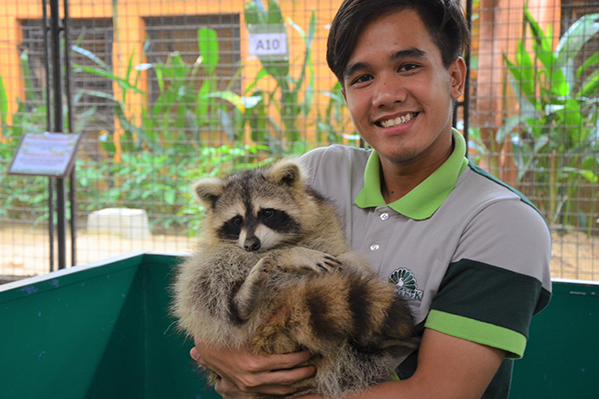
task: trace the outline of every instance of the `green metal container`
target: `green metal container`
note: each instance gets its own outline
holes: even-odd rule
[[[193,344],[176,331],[173,320],[168,311],[170,300],[168,288],[173,275],[173,267],[181,260],[178,256],[138,252],[92,264],[59,271],[50,274],[0,286],[0,398],[23,399],[80,399],[84,398],[119,399],[201,399],[220,398],[212,389],[206,387],[189,356]],[[510,399],[523,398],[599,398],[599,285],[595,283],[555,281],[553,298],[548,308],[534,318],[524,359],[516,361]]]
[[[510,399],[529,399],[542,398],[569,399],[574,398],[599,399],[599,282],[558,280],[554,278],[552,299],[548,307],[533,317],[528,344],[522,359],[514,361],[514,369]]]
[[[170,298],[168,288],[178,257],[155,254],[135,253],[84,266],[72,268],[42,276],[0,286],[0,398],[23,399],[78,399],[85,398],[112,399],[221,398],[212,390],[205,387],[188,353],[194,345],[176,331],[168,311]]]

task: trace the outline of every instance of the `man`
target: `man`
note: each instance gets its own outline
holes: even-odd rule
[[[520,357],[524,351],[530,318],[548,303],[550,295],[549,261],[550,257],[550,233],[542,217],[528,201],[466,161],[464,140],[451,126],[453,103],[463,94],[466,68],[460,54],[468,46],[468,34],[461,8],[455,0],[344,0],[331,26],[326,61],[341,83],[354,126],[373,151],[337,146],[313,150],[303,157],[313,175],[313,186],[338,203],[351,247],[365,256],[382,277],[398,284],[398,293],[410,299],[422,340],[419,349],[399,360],[397,372],[402,380],[383,383],[358,396],[362,398],[508,398],[512,359]],[[289,384],[318,372],[311,366],[293,368],[310,358],[309,352],[257,357],[248,352],[212,348],[197,342],[191,356],[224,377],[215,389],[226,398],[245,397],[244,391],[286,395],[294,391]]]

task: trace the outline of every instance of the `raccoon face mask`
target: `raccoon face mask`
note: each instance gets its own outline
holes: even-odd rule
[[[311,230],[310,226],[314,221],[309,215],[313,214],[312,210],[315,198],[310,191],[306,192],[306,179],[296,162],[279,162],[275,167],[258,169],[238,173],[222,178],[208,178],[198,181],[194,187],[194,191],[202,205],[206,208],[207,214],[204,222],[211,223],[210,229],[216,232],[219,239],[235,243],[249,252],[258,252],[265,251],[294,242],[306,235]]]

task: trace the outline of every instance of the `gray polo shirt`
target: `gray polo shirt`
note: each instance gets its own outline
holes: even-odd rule
[[[457,337],[505,350],[512,359],[523,356],[532,315],[546,306],[549,300],[551,287],[549,268],[551,249],[550,231],[543,217],[524,197],[471,163],[465,157],[465,141],[459,132],[453,131],[454,149],[452,155],[440,168],[404,197],[390,204],[386,204],[380,190],[380,162],[376,151],[337,145],[313,150],[301,157],[308,168],[314,188],[335,202],[338,207],[349,245],[368,259],[381,277],[396,284],[398,293],[409,299],[420,331],[427,327]]]

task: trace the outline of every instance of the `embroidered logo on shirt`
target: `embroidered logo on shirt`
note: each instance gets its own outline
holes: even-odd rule
[[[400,268],[392,272],[389,278],[389,282],[395,285],[395,291],[398,295],[414,300],[421,302],[423,297],[423,291],[418,289],[416,280],[414,274],[409,270],[404,268]]]

